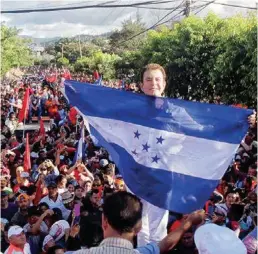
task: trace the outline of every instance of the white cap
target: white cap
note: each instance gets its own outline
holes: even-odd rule
[[[65,234],[65,230],[70,228],[70,226],[68,222],[64,220],[60,220],[56,222],[51,226],[49,233],[49,235],[53,237],[55,241],[57,241],[61,239]]]
[[[29,173],[27,172],[21,172],[20,177],[24,178],[28,178],[29,177]]]
[[[104,159],[101,159],[99,162],[100,166],[103,167],[107,166],[109,164],[108,160]]]
[[[194,235],[194,240],[197,248],[200,254],[246,254],[247,252],[245,245],[242,242],[236,235],[235,232],[225,227],[210,223],[211,224],[206,224],[199,227],[196,231]]]
[[[46,250],[44,248],[47,243],[52,240],[54,241],[53,237],[49,235],[45,236],[45,237],[43,241],[42,248],[43,252],[44,251]]]
[[[22,228],[19,226],[11,226],[8,231],[8,238],[9,238],[13,235],[18,235],[22,233],[23,232],[23,228]]]

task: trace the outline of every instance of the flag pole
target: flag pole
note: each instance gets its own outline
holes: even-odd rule
[[[25,122],[26,118],[24,116],[23,127],[23,140],[25,136]]]

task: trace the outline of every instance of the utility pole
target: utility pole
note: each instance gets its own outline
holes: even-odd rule
[[[62,59],[63,57],[64,49],[63,48],[64,46],[62,42],[61,46],[62,54]]]
[[[191,13],[191,0],[186,0],[185,12],[185,16],[188,17]]]
[[[80,54],[80,58],[82,58],[82,50],[81,46],[80,33],[79,35],[79,46]]]

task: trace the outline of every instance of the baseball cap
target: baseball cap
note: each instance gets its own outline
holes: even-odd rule
[[[101,159],[99,162],[100,166],[103,167],[107,166],[109,163],[107,159]]]
[[[194,235],[194,241],[199,252],[197,253],[202,254],[246,254],[247,252],[246,248],[242,241],[236,236],[235,232],[225,227],[219,226],[215,224],[209,223],[211,224],[206,224],[199,227],[196,231]]]
[[[43,245],[42,250],[45,251],[46,251],[44,247],[46,246],[49,241],[53,240],[54,241],[53,237],[49,235],[48,235],[44,238],[43,242],[42,247]]]
[[[9,238],[13,235],[18,235],[22,233],[23,231],[23,229],[19,226],[11,226],[8,231],[8,238]]]
[[[17,201],[20,201],[22,199],[29,200],[30,199],[28,195],[25,193],[20,194],[17,198]]]
[[[65,230],[68,229],[70,229],[70,227],[69,223],[65,220],[60,220],[56,222],[51,226],[49,233],[49,235],[51,235],[54,239],[56,241],[60,240],[65,234]]]

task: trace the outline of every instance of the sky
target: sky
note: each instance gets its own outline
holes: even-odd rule
[[[81,34],[89,34],[96,35],[115,30],[121,28],[123,21],[129,18],[136,19],[137,11],[147,26],[151,26],[168,13],[171,10],[158,10],[138,8],[129,8],[119,7],[117,8],[101,8],[50,12],[14,14],[5,14],[1,15],[1,22],[5,22],[7,26],[15,26],[21,30],[21,35],[31,36],[35,38],[69,37]],[[85,5],[107,2],[109,0],[99,0],[91,1],[87,0],[51,1],[44,0],[38,1],[34,0],[28,1],[11,1],[1,0],[1,10],[13,10],[31,8],[35,9],[39,8],[58,7],[65,7]],[[205,16],[208,12],[212,11],[222,17],[228,17],[238,13],[247,14],[248,10],[234,7],[229,7],[217,4],[211,4],[196,15]],[[223,3],[246,6],[252,7],[256,7],[257,0],[216,0],[215,3]],[[165,4],[160,3],[155,5],[150,5],[160,8],[174,8],[181,4],[183,0],[174,0]],[[203,5],[212,0],[192,0],[192,8],[194,13],[198,10],[197,7]],[[124,4],[142,2],[147,0],[114,0],[112,4]],[[171,14],[164,19],[171,18],[183,9],[179,7],[178,11]],[[184,17],[179,14],[174,20],[179,20]]]

